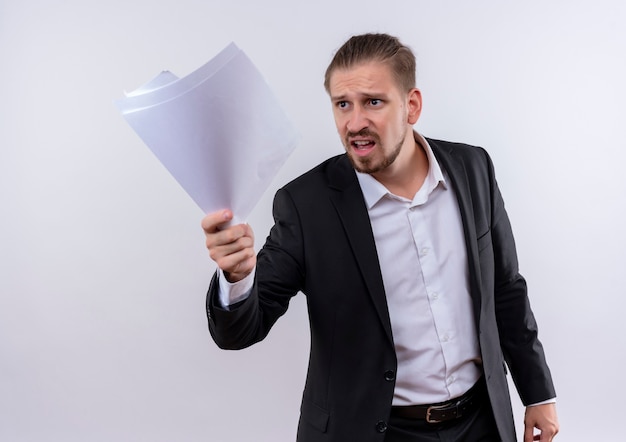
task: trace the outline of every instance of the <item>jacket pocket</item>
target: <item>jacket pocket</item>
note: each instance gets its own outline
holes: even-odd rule
[[[478,252],[480,253],[486,248],[491,245],[492,241],[491,232],[490,228],[489,230],[477,238],[477,242]]]
[[[301,407],[301,415],[302,419],[315,428],[320,431],[325,433],[327,431],[327,427],[329,418],[329,413],[322,408],[305,399],[303,399]]]

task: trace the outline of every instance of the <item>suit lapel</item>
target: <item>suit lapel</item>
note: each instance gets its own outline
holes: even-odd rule
[[[347,157],[343,154],[328,172],[329,186],[332,190],[331,199],[336,209],[371,297],[379,317],[391,342],[393,343],[390,320],[379,263],[368,214],[361,190],[352,167]],[[427,139],[440,165],[447,173],[456,195],[462,220],[468,260],[470,291],[473,301],[475,318],[478,319],[481,305],[480,273],[475,222],[469,180],[465,165],[450,148],[434,140]]]
[[[329,186],[332,190],[331,199],[336,209],[358,265],[376,310],[391,343],[393,342],[391,326],[379,262],[368,213],[363,196],[354,171],[347,157],[343,155],[328,172]]]
[[[481,305],[480,274],[480,267],[478,255],[477,240],[474,214],[472,200],[468,175],[465,167],[465,163],[459,159],[451,149],[434,140],[427,139],[440,165],[447,173],[457,198],[462,221],[467,252],[468,260],[470,284],[470,291],[473,301],[475,318],[478,319]]]

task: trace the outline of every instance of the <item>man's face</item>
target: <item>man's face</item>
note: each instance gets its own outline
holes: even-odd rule
[[[387,172],[400,154],[405,144],[414,142],[411,125],[416,122],[417,117],[413,118],[415,104],[411,99],[411,93],[402,93],[395,81],[390,68],[385,64],[375,61],[371,61],[346,69],[337,69],[331,74],[329,88],[336,127],[355,170],[374,175]],[[421,108],[421,98],[417,106]]]

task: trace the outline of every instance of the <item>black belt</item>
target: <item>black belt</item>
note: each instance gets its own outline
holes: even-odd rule
[[[481,379],[469,390],[463,395],[449,401],[427,405],[397,406],[392,407],[391,416],[402,418],[424,420],[429,423],[439,423],[457,419],[477,409],[483,401],[486,391],[486,387],[483,379]]]

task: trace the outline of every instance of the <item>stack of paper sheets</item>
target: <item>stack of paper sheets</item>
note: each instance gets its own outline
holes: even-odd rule
[[[272,92],[257,69],[244,53],[232,43],[198,70],[181,79],[166,70],[149,82],[115,103],[125,119],[184,189],[205,213],[227,208],[233,211],[237,222],[246,219],[280,168],[296,146],[299,137],[297,132],[282,110]]]

